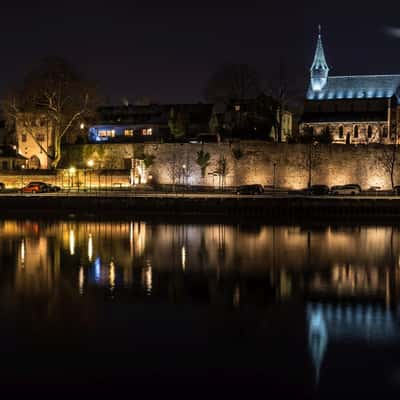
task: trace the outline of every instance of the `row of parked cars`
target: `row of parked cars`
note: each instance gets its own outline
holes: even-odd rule
[[[359,184],[347,184],[345,185],[340,185],[329,187],[325,185],[313,185],[309,188],[304,190],[307,194],[316,195],[358,195],[363,192]],[[381,188],[376,186],[372,186],[363,193],[376,193],[381,191]],[[393,189],[393,194],[400,195],[400,186],[395,186]]]
[[[62,189],[58,186],[42,182],[30,182],[29,184],[20,189],[20,192],[25,193],[29,193],[34,194],[39,193],[43,193],[58,192]],[[6,189],[5,184],[0,182],[0,191],[4,191]]]

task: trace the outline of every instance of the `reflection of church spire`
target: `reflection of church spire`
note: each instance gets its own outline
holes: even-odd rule
[[[309,348],[315,369],[315,375],[316,383],[318,384],[320,376],[320,371],[327,346],[328,340],[326,324],[322,312],[320,311],[310,309],[308,314],[309,326]]]
[[[323,89],[327,82],[328,78],[329,68],[327,64],[322,43],[321,27],[319,24],[319,30],[316,49],[313,62],[310,70],[311,74],[311,86],[313,91],[319,91]]]

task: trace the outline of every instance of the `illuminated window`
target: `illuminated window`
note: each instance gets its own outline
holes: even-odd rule
[[[124,136],[134,136],[134,131],[131,129],[125,129],[124,134]]]
[[[236,112],[240,111],[240,105],[235,105],[235,111],[238,111]]]
[[[145,136],[151,136],[152,134],[152,128],[145,128],[143,129],[142,130],[142,135]]]
[[[340,126],[339,129],[339,138],[342,139],[344,135],[343,128],[343,126]]]
[[[358,138],[358,125],[355,125],[354,128],[354,138]]]
[[[103,130],[99,130],[98,132],[98,136],[103,138],[106,137],[115,137],[115,130],[113,129],[109,130],[105,129]]]
[[[37,133],[39,134],[36,134],[36,140],[39,142],[44,142],[45,140],[45,135],[41,133]]]

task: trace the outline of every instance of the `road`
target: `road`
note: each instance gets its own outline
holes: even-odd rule
[[[279,192],[254,195],[239,195],[232,193],[202,193],[180,192],[173,193],[159,192],[123,191],[93,191],[91,192],[63,191],[56,193],[48,193],[28,194],[16,192],[0,192],[0,197],[53,197],[57,198],[62,197],[113,197],[117,198],[128,197],[153,198],[190,198],[197,199],[228,198],[234,198],[238,199],[243,198],[252,198],[256,199],[265,198],[291,198],[295,197],[319,199],[372,199],[370,198],[393,200],[400,199],[400,196],[386,195],[378,195],[374,194],[350,196],[334,196],[330,195],[320,196],[314,196],[306,195],[296,192]]]

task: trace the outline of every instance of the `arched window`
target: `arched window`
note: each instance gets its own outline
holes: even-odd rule
[[[370,126],[368,126],[367,131],[367,135],[368,139],[371,139],[372,137],[372,127]]]
[[[29,161],[29,167],[32,169],[40,169],[40,159],[36,156],[35,155],[31,157]]]
[[[354,138],[358,138],[358,131],[359,133],[358,129],[358,125],[355,125],[354,128],[354,133],[353,131]]]
[[[343,126],[340,126],[339,129],[339,138],[342,139],[343,139],[344,133],[344,131]]]

